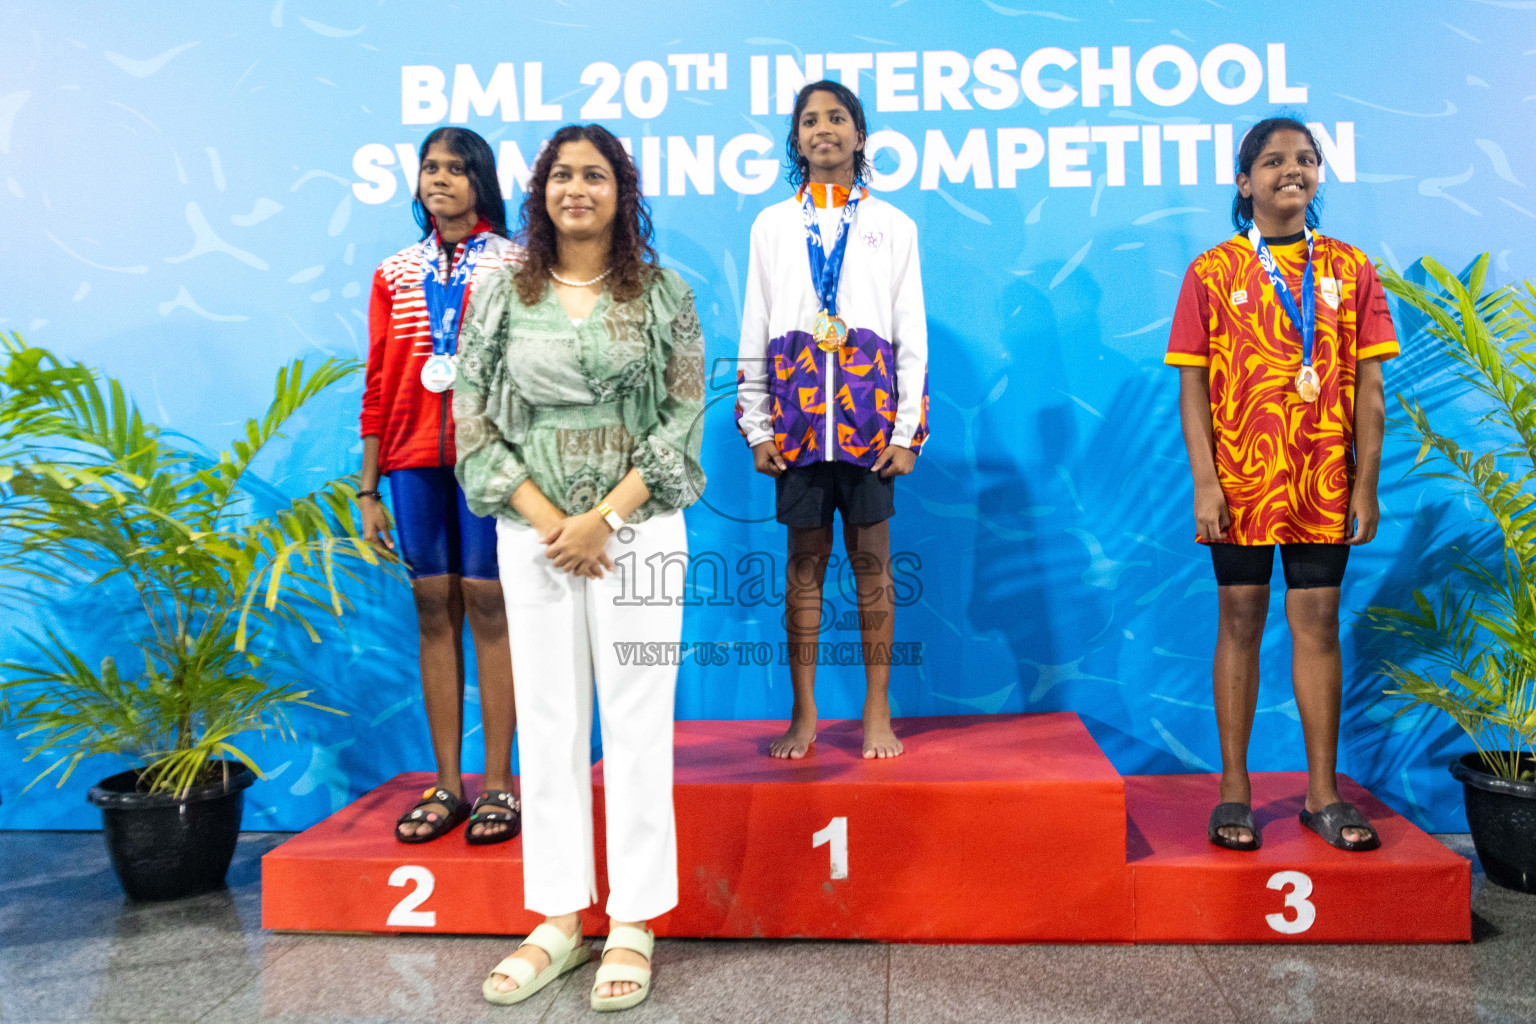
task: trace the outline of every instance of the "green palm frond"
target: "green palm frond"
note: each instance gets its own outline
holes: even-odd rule
[[[1420,401],[1399,394],[1410,434],[1419,441],[1414,471],[1427,478],[1446,480],[1478,498],[1500,540],[1498,557],[1490,561],[1468,558],[1456,567],[1462,587],[1447,582],[1437,594],[1413,593],[1414,608],[1371,607],[1363,615],[1370,626],[1394,637],[1418,667],[1386,661],[1387,697],[1401,703],[1398,714],[1426,705],[1444,711],[1466,731],[1492,771],[1511,777],[1530,777],[1529,760],[1536,755],[1536,486],[1536,286],[1528,281],[1484,293],[1489,257],[1484,253],[1467,269],[1465,282],[1429,257],[1421,262],[1437,288],[1418,285],[1385,266],[1379,268],[1386,290],[1428,317],[1427,331],[1460,366],[1457,380],[1480,393],[1486,407],[1475,424],[1493,437],[1475,448],[1437,429]]]
[[[237,437],[208,472],[205,480],[208,498],[216,502],[214,517],[221,516],[231,499],[237,494],[240,482],[252,464],[271,440],[279,435],[286,422],[314,397],[362,368],[355,360],[328,359],[306,377],[303,359],[279,370],[276,379],[273,400],[263,418],[248,420],[242,437]]]
[[[356,362],[330,359],[309,371],[300,360],[278,371],[272,401],[262,417],[249,419],[226,449],[210,457],[147,421],[120,383],[26,345],[14,335],[5,343],[0,374],[0,555],[11,570],[63,585],[125,583],[138,598],[129,645],[143,670],[123,671],[122,659],[109,657],[93,668],[78,656],[67,638],[49,630],[33,638],[33,657],[0,667],[0,720],[32,747],[28,756],[48,762],[34,783],[56,773],[60,785],[85,758],[113,753],[138,759],[141,785],[158,792],[182,792],[199,781],[219,757],[240,761],[259,771],[238,740],[251,732],[291,738],[287,712],[297,705],[332,712],[295,681],[276,680],[254,642],[266,628],[295,627],[319,643],[319,623],[337,619],[349,608],[343,587],[369,568],[399,574],[399,562],[362,542],[352,478],[339,478],[264,515],[253,511],[276,493],[251,472],[256,459],[305,405],[360,369]]]

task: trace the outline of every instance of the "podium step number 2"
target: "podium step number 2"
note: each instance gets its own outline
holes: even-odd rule
[[[430,869],[419,865],[403,865],[392,871],[387,884],[392,887],[415,886],[392,909],[386,921],[386,928],[435,928],[437,921],[436,912],[417,909],[431,897],[436,885],[435,877]]]

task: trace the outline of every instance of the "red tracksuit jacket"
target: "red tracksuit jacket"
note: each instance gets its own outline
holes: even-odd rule
[[[453,466],[456,460],[451,390],[434,395],[419,382],[422,365],[433,350],[423,289],[425,239],[385,259],[375,271],[370,305],[368,362],[360,422],[360,435],[380,437],[380,471],[437,466]],[[480,253],[465,296],[465,316],[475,288],[490,274],[503,266],[520,262],[522,250],[502,236],[492,235]],[[490,229],[484,220],[475,227],[476,234]],[[462,253],[462,242],[454,255]]]

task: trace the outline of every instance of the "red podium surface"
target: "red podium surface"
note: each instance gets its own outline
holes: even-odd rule
[[[1389,809],[1353,780],[1340,776],[1340,792],[1376,827],[1383,846],[1376,851],[1350,852],[1334,849],[1298,822],[1307,785],[1305,773],[1264,773],[1252,775],[1253,812],[1264,842],[1257,852],[1228,851],[1212,846],[1205,837],[1209,810],[1219,801],[1217,775],[1127,776],[1126,799],[1132,826],[1130,861],[1135,880],[1136,942],[1241,942],[1395,943],[1471,941],[1470,863]]]
[[[331,816],[265,855],[262,861],[262,915],[264,928],[303,931],[405,932],[496,934],[525,934],[543,919],[523,908],[521,843],[519,839],[491,846],[468,846],[461,826],[449,835],[425,844],[402,844],[393,838],[395,819],[419,799],[424,789],[435,784],[432,773],[402,773]],[[588,935],[607,924],[599,910],[589,912],[583,924]],[[480,776],[464,777],[471,800],[480,790]],[[599,884],[605,884],[599,857]]]
[[[681,891],[679,907],[656,923],[661,935],[852,938],[915,941],[994,941],[1125,942],[1131,940],[1130,876],[1126,870],[1123,783],[1074,713],[906,719],[896,724],[906,752],[890,760],[862,760],[859,722],[838,722],[822,731],[812,754],[799,762],[768,758],[768,741],[783,731],[783,722],[678,722],[676,787]]]
[[[1341,790],[1378,828],[1384,848],[1363,855],[1334,850],[1295,821],[1306,784],[1301,773],[1254,774],[1254,806],[1265,844],[1256,854],[1222,850],[1205,841],[1207,815],[1218,798],[1214,775],[1119,777],[1074,713],[908,719],[897,723],[907,753],[892,760],[862,760],[858,722],[829,722],[812,753],[800,762],[770,759],[766,747],[783,722],[678,722],[675,797],[678,824],[680,904],[652,924],[660,935],[703,937],[802,937],[941,942],[1443,942],[1470,939],[1470,864],[1398,816],[1353,782],[1341,777]],[[263,858],[263,925],[284,930],[525,934],[540,918],[522,908],[521,842],[471,848],[461,830],[431,843],[405,846],[393,838],[393,821],[433,779],[425,773],[399,775]],[[584,933],[597,936],[606,928],[601,770],[594,769],[599,902],[585,917]]]
[[[1126,869],[1123,783],[1074,713],[910,719],[897,723],[907,752],[894,760],[862,760],[858,722],[828,723],[810,756],[798,762],[768,758],[766,747],[783,722],[678,722],[675,798],[679,838],[680,906],[652,923],[658,934],[677,936],[823,937],[942,941],[1131,941],[1131,876]],[[392,822],[432,780],[423,773],[398,776],[263,858],[263,925],[274,929],[518,934],[540,920],[522,909],[521,843],[470,848],[459,833],[419,846],[395,841]],[[599,909],[587,914],[586,934],[602,933],[606,878],[599,852]],[[594,802],[598,850],[604,843],[600,765]]]

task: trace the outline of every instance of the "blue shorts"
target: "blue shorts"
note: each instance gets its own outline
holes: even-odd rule
[[[411,579],[448,575],[487,580],[498,580],[496,523],[494,517],[477,517],[470,512],[452,466],[392,470],[389,477],[398,553],[406,563]]]

